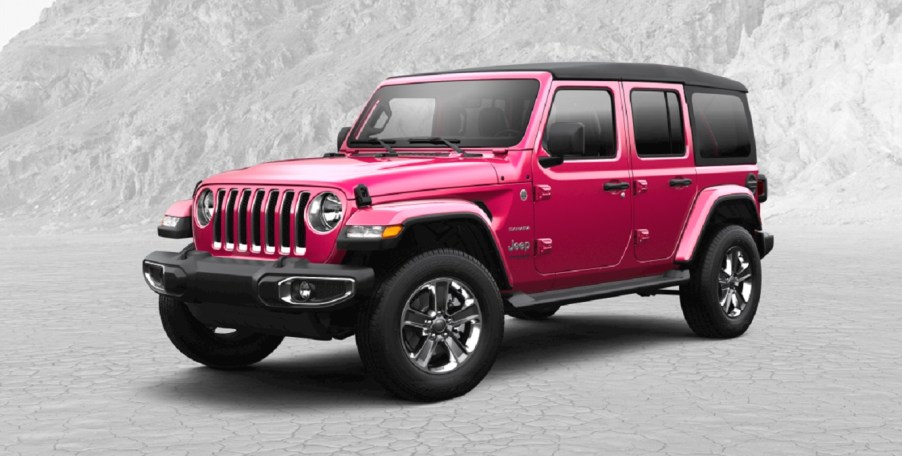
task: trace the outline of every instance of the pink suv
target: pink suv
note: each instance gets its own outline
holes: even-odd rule
[[[483,68],[391,78],[380,85],[353,126],[338,133],[338,152],[315,158],[272,162],[216,175],[199,183],[191,200],[179,201],[167,211],[157,231],[162,237],[194,239],[182,252],[153,252],[142,263],[149,288],[158,293],[162,325],[174,345],[189,358],[213,368],[238,368],[263,360],[288,336],[328,340],[354,336],[365,368],[391,392],[412,400],[441,400],[467,393],[489,372],[502,343],[505,315],[535,320],[551,317],[562,305],[627,294],[678,294],[686,320],[695,334],[725,339],[743,334],[754,319],[761,291],[761,260],[773,247],[773,237],[763,232],[758,205],[767,198],[767,182],[756,166],[756,151],[745,87],[739,82],[685,68],[645,64],[593,63],[552,63]]]

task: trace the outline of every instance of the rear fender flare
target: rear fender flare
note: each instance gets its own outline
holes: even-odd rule
[[[705,230],[711,222],[712,216],[717,212],[718,206],[729,202],[738,201],[748,205],[750,212],[754,214],[753,226],[754,230],[761,230],[761,222],[757,204],[751,190],[738,185],[722,185],[704,189],[697,196],[692,208],[677,249],[674,262],[679,263],[688,263],[692,261],[699,243],[705,234]]]

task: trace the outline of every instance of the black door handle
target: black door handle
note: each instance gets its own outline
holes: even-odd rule
[[[691,185],[692,181],[691,179],[687,178],[674,178],[669,181],[670,186],[673,187],[685,187]]]
[[[603,187],[605,191],[626,190],[630,188],[630,184],[627,182],[606,182]]]

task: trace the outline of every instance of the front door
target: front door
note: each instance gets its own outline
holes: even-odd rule
[[[631,140],[630,151],[634,182],[634,219],[636,240],[635,257],[640,262],[668,259],[673,256],[698,189],[693,157],[691,153],[691,137],[686,106],[681,85],[652,83],[624,83],[624,98],[628,103],[627,115]]]
[[[536,253],[536,267],[538,272],[546,274],[601,268],[619,264],[627,251],[632,230],[632,200],[628,152],[625,139],[625,123],[622,117],[622,101],[619,82],[564,82],[553,83],[553,102],[546,110],[542,136],[535,159],[534,170]],[[545,132],[556,122],[579,123],[584,128],[585,150],[582,155],[563,156],[563,164],[547,168],[540,165],[537,159],[551,155],[545,149]]]

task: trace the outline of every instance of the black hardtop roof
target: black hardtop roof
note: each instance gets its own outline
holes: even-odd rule
[[[394,77],[418,76],[463,73],[517,71],[542,71],[551,73],[555,80],[606,80],[681,83],[681,84],[744,92],[749,91],[741,82],[689,68],[667,65],[640,63],[570,62],[555,62],[553,63],[532,63],[472,68],[399,76]]]

